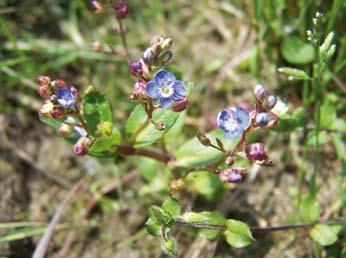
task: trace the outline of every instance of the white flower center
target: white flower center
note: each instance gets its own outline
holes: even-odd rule
[[[160,92],[161,96],[166,98],[169,97],[173,94],[173,90],[174,91],[172,86],[170,85],[164,84],[166,85],[164,85],[160,88]]]
[[[231,117],[226,121],[225,126],[225,128],[229,131],[234,131],[238,126],[238,124],[236,120]]]

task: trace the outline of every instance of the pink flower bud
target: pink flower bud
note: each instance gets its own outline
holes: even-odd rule
[[[60,119],[64,117],[65,116],[65,112],[63,108],[59,107],[55,106],[57,107],[53,107],[53,108],[50,114],[51,114],[52,117],[56,119]]]
[[[132,92],[130,98],[132,100],[140,100],[147,99],[148,97],[146,91],[146,82],[143,80],[139,79],[135,84]]]
[[[50,77],[44,76],[39,76],[37,80],[39,84],[47,86],[49,86],[49,85],[51,81]]]
[[[77,142],[74,146],[73,151],[76,155],[83,156],[87,154],[89,148],[91,144],[90,138],[89,140],[87,137],[80,137]]]
[[[254,143],[252,144],[247,144],[245,148],[245,152],[248,159],[254,161],[262,161],[267,159],[267,157],[264,145],[263,143]]]
[[[220,173],[219,176],[221,182],[226,183],[239,183],[243,181],[245,179],[246,175],[246,170],[243,168],[228,168]]]
[[[189,103],[188,99],[186,98],[185,98],[182,100],[173,102],[171,106],[171,110],[175,112],[180,112],[184,111],[187,107]]]
[[[121,1],[117,4],[116,4],[115,8],[116,16],[117,19],[124,19],[127,15],[129,11],[129,7],[127,2],[123,1]]]
[[[99,52],[100,51],[104,48],[103,47],[102,43],[98,41],[94,41],[92,44],[92,50]]]
[[[49,99],[50,95],[50,89],[45,85],[43,85],[39,87],[38,90],[39,95],[44,99]]]

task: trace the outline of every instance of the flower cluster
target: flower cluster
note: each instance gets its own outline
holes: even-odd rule
[[[86,154],[91,143],[90,139],[87,138],[87,129],[83,120],[81,117],[79,105],[80,105],[80,98],[78,90],[73,86],[68,86],[64,80],[53,80],[46,76],[40,76],[38,79],[40,86],[38,90],[39,95],[44,99],[44,103],[39,112],[43,118],[50,118],[58,120],[62,123],[58,131],[59,135],[66,137],[73,135],[80,138],[79,139],[74,147],[74,153],[78,155],[84,155]]]
[[[166,108],[170,107],[173,111],[178,112],[185,110],[189,103],[186,98],[187,90],[184,82],[177,80],[174,74],[167,70],[159,70],[170,61],[173,55],[172,51],[168,49],[172,46],[172,38],[158,38],[153,45],[148,48],[144,51],[140,60],[131,62],[130,67],[131,74],[137,78],[137,81],[131,94],[131,99],[145,103],[157,100],[161,108]]]
[[[264,144],[262,143],[247,143],[247,136],[250,132],[261,128],[273,126],[277,123],[278,119],[277,115],[272,110],[277,103],[277,99],[275,95],[268,95],[266,89],[261,85],[256,85],[254,88],[254,94],[256,102],[254,110],[251,111],[239,106],[233,107],[220,111],[217,117],[217,126],[223,131],[226,138],[230,138],[232,139],[241,136],[240,142],[238,144],[232,151],[228,152],[222,148],[212,145],[209,139],[200,135],[198,137],[202,144],[208,146],[215,147],[219,150],[224,152],[225,162],[227,164],[228,168],[222,171],[219,175],[221,182],[238,183],[244,180],[246,174],[246,170],[240,167],[232,168],[234,161],[234,156],[239,156],[257,164],[267,166],[272,165],[272,161],[267,157]]]

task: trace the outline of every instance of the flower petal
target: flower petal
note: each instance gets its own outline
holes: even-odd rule
[[[159,99],[160,105],[163,107],[161,108],[166,108],[170,106],[173,102],[174,100],[171,98],[161,98]]]
[[[249,126],[250,120],[249,113],[244,109],[240,107],[232,107],[230,110],[232,116],[237,122],[239,127],[243,129],[244,130]]]
[[[159,92],[160,86],[154,81],[149,81],[146,85],[146,91],[147,95],[153,99],[159,99],[161,95],[160,94],[160,90]]]
[[[175,100],[179,100],[183,99],[186,95],[186,91],[187,92],[185,84],[181,81],[180,80],[176,80],[174,83],[173,88],[174,86],[174,93],[173,98],[174,96]]]
[[[155,81],[158,85],[162,86],[166,84],[169,84],[175,81],[176,79],[173,73],[170,72],[166,70],[162,70],[157,73],[156,73],[155,77]]]
[[[224,110],[220,111],[217,117],[217,123],[218,127],[219,127],[223,130],[225,130],[224,126],[225,122],[229,119],[229,115],[227,111],[228,110]]]
[[[225,131],[225,137],[228,138],[235,138],[239,136],[243,133],[243,129],[239,127],[236,127],[238,128],[234,128],[236,129],[234,130]]]

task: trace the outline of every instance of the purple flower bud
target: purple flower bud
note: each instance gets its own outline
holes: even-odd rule
[[[142,61],[138,61],[136,62],[131,62],[130,65],[130,70],[131,74],[138,78],[141,78],[143,75],[143,66],[141,62]]]
[[[277,101],[277,97],[275,95],[271,95],[267,98],[266,107],[269,111],[271,109],[276,105]]]
[[[245,153],[249,160],[254,161],[262,161],[267,159],[267,157],[264,145],[263,143],[254,143],[252,144],[247,144],[245,148]]]
[[[44,76],[39,76],[37,80],[39,84],[47,86],[49,86],[49,85],[51,81],[50,77]]]
[[[228,168],[220,173],[219,176],[221,182],[226,183],[239,183],[243,181],[245,179],[246,175],[246,170],[243,168]]]
[[[55,106],[51,111],[51,113],[50,113],[52,117],[56,119],[60,119],[64,117],[65,116],[65,112],[64,109],[63,109],[60,107]]]
[[[77,142],[74,146],[73,151],[76,155],[83,156],[87,154],[90,146],[91,142],[87,137],[80,137]]]
[[[267,125],[269,121],[269,117],[268,117],[267,113],[263,112],[259,113],[256,116],[255,120],[257,125],[261,126],[265,126]]]
[[[127,2],[123,1],[121,1],[117,4],[116,4],[115,8],[116,16],[117,19],[124,19],[127,15],[129,11],[129,7]]]
[[[265,97],[266,91],[265,87],[260,84],[257,84],[254,88],[254,92],[253,90],[256,99],[261,102],[263,101]]]
[[[58,130],[58,134],[61,136],[66,137],[72,134],[73,130],[73,126],[69,125],[70,124],[63,123]]]
[[[185,110],[189,104],[189,102],[187,98],[185,98],[182,100],[173,102],[171,106],[171,110],[175,112],[181,112]]]

